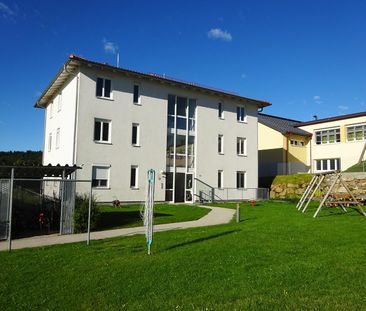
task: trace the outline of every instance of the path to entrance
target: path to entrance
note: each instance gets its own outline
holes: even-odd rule
[[[206,215],[198,220],[192,221],[174,223],[155,225],[154,228],[154,232],[191,228],[224,224],[230,222],[235,213],[234,209],[201,206],[212,210]],[[85,241],[87,237],[86,233],[81,234],[63,235],[46,235],[34,237],[12,240],[12,249],[16,249],[38,247],[51,245],[71,243]],[[134,227],[132,228],[127,228],[93,232],[91,232],[91,240],[98,240],[108,238],[141,234],[145,233],[145,227]],[[5,240],[0,243],[0,251],[7,250],[8,243]]]

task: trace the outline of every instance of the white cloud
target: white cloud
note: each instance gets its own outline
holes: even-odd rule
[[[213,39],[218,39],[229,42],[232,41],[232,35],[228,32],[225,30],[224,32],[222,29],[218,28],[211,28],[213,29],[209,30],[207,34],[208,38]]]
[[[5,18],[9,16],[14,16],[15,14],[16,13],[7,6],[7,5],[2,2],[0,2],[0,14]]]
[[[318,95],[314,95],[316,96],[313,96],[313,99],[316,104],[321,104],[324,102],[320,99],[322,98]]]
[[[341,110],[347,110],[350,108],[348,106],[344,105],[340,105],[337,107]]]
[[[118,48],[119,49],[117,44],[113,42],[109,41],[108,41],[105,39],[103,39],[104,52],[105,51],[107,53],[115,54],[118,52]]]

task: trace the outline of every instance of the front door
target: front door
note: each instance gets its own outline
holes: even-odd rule
[[[175,173],[175,184],[174,202],[185,202],[185,173]]]

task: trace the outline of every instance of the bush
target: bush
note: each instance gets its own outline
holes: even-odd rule
[[[74,233],[80,233],[87,232],[88,221],[89,199],[88,195],[84,194],[85,195],[76,195],[75,201],[74,220]],[[92,197],[91,212],[91,230],[95,229],[99,220],[100,216],[100,211],[98,206],[94,197]]]

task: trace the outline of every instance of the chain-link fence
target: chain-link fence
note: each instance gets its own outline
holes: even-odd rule
[[[7,240],[9,244],[8,249],[11,250],[11,240],[16,239],[35,236],[56,234],[61,235],[74,233],[75,217],[74,217],[76,205],[81,200],[77,200],[76,188],[79,183],[88,183],[90,186],[90,193],[84,195],[84,202],[86,199],[86,208],[84,208],[86,214],[82,221],[87,222],[82,226],[90,231],[90,211],[92,199],[92,193],[91,180],[77,180],[47,177],[40,179],[20,178],[0,179],[0,240]]]

